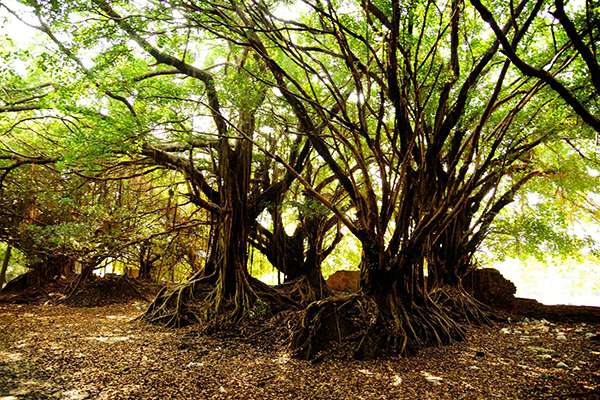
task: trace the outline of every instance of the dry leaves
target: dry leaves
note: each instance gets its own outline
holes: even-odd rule
[[[173,330],[131,321],[139,312],[140,305],[131,303],[97,308],[72,308],[64,305],[52,306],[0,304],[0,400],[29,399],[210,399],[531,399],[535,398],[578,399],[600,399],[600,343],[585,338],[586,333],[599,331],[600,326],[562,323],[554,325],[505,323],[490,327],[470,328],[467,341],[442,348],[430,348],[411,358],[392,357],[371,361],[359,361],[335,358],[313,363],[289,358],[285,348],[270,341],[268,336],[245,339],[225,332],[211,337],[201,336],[192,328]],[[563,362],[567,367],[556,367]],[[566,340],[556,338],[563,334]]]

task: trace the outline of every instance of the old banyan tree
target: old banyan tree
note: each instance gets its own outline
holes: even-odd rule
[[[29,59],[28,71],[7,73],[0,82],[3,103],[0,107],[2,179],[4,193],[23,197],[19,184],[34,167],[78,193],[103,186],[112,195],[90,198],[86,206],[119,198],[135,187],[141,194],[122,200],[129,205],[111,209],[111,218],[95,215],[92,239],[52,243],[34,239],[42,230],[24,230],[21,219],[43,214],[39,195],[3,205],[3,240],[27,254],[60,254],[92,268],[115,254],[148,251],[166,237],[191,238],[195,247],[168,257],[187,259],[193,272],[181,283],[162,290],[142,318],[175,327],[197,322],[211,328],[244,321],[265,321],[279,313],[294,322],[291,343],[296,354],[309,359],[340,338],[352,343],[355,358],[368,358],[389,353],[409,354],[426,346],[446,344],[464,337],[462,322],[487,323],[486,309],[463,288],[463,279],[476,265],[475,256],[494,229],[497,216],[532,182],[551,181],[563,172],[545,155],[567,150],[587,161],[585,145],[600,131],[596,103],[600,89],[597,49],[599,13],[589,3],[574,9],[561,0],[488,3],[458,0],[390,1],[143,1],[82,0],[66,2],[32,0],[1,6],[12,18],[37,31],[44,48],[34,46],[25,53],[2,38],[7,60]],[[360,292],[336,296],[324,281],[321,266],[346,236],[352,236],[359,245]],[[251,275],[253,252],[257,252],[285,277],[283,284],[271,287]],[[47,220],[68,227],[91,222],[66,211]],[[138,256],[147,271],[168,253]],[[126,220],[131,222],[127,230],[117,228]]]

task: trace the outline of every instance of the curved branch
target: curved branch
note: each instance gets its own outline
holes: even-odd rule
[[[105,0],[95,0],[95,2],[105,14],[130,36],[129,37],[137,43],[155,59],[157,63],[168,65],[174,67],[180,72],[190,77],[201,80],[205,85],[209,101],[209,106],[219,134],[225,136],[228,130],[226,121],[220,110],[220,104],[215,86],[213,75],[206,71],[190,65],[183,61],[175,57],[163,53],[142,37],[129,25],[125,21]]]
[[[156,164],[174,168],[185,173],[190,177],[192,181],[198,184],[204,194],[214,203],[218,205],[219,194],[208,183],[204,177],[191,163],[188,159],[168,153],[160,148],[149,144],[144,144],[142,147],[142,154],[148,157],[156,163]]]
[[[481,16],[491,27],[502,46],[506,55],[511,61],[523,74],[537,78],[549,85],[553,90],[557,92],[560,96],[582,119],[587,124],[597,132],[600,132],[600,120],[593,115],[573,96],[572,92],[547,71],[530,65],[523,61],[516,53],[513,47],[508,41],[504,33],[499,27],[490,11],[482,4],[480,0],[471,0],[472,5],[475,7]]]
[[[41,156],[37,157],[31,157],[12,155],[0,155],[0,159],[6,159],[16,161],[12,165],[5,167],[0,167],[0,171],[4,171],[0,177],[0,188],[1,188],[5,179],[10,172],[14,170],[23,165],[30,165],[32,164],[43,165],[56,163],[59,159],[58,157],[45,157]]]
[[[9,112],[18,112],[22,111],[39,110],[44,108],[37,104],[19,104],[21,105],[16,105],[0,106],[0,113]]]
[[[169,75],[174,75],[181,74],[181,73],[178,69],[174,68],[170,68],[168,69],[161,69],[153,71],[148,72],[133,79],[136,82],[143,81],[143,80],[158,76]]]
[[[597,60],[590,49],[585,45],[572,21],[567,16],[564,9],[564,0],[555,0],[556,11],[552,15],[557,18],[563,27],[564,30],[576,49],[582,57],[588,68],[590,73],[590,78],[598,95],[600,95],[600,69]]]

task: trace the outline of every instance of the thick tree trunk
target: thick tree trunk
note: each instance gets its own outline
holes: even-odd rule
[[[401,254],[387,262],[385,254],[378,253],[376,244],[368,242],[364,244],[362,267],[362,294],[328,299],[310,305],[299,328],[294,333],[293,346],[297,355],[303,358],[312,358],[329,347],[333,339],[339,343],[351,339],[355,344],[353,351],[354,358],[367,359],[390,353],[411,354],[427,346],[447,344],[464,338],[464,331],[448,313],[430,298],[425,288],[425,278],[423,272],[423,254],[416,252],[412,254]],[[339,327],[339,337],[333,338],[327,330]]]
[[[239,144],[237,151],[232,149],[227,138],[222,138],[218,148],[220,186],[219,191],[220,212],[216,219],[213,229],[213,238],[209,256],[204,269],[191,278],[188,283],[176,287],[172,290],[163,290],[157,297],[146,313],[146,317],[152,321],[164,322],[168,325],[179,326],[194,322],[207,322],[229,314],[223,311],[228,309],[231,314],[226,316],[230,319],[238,319],[254,307],[258,298],[251,287],[247,270],[247,248],[249,232],[247,210],[247,197],[249,182],[249,155],[244,152],[251,152],[250,144]],[[193,305],[195,297],[201,304]]]
[[[324,241],[328,233],[335,225],[335,220],[323,215],[307,214],[301,211],[299,224],[292,235],[286,234],[281,217],[281,212],[278,204],[273,204],[270,209],[274,224],[274,233],[264,231],[263,234],[268,235],[267,242],[259,248],[276,269],[285,275],[285,281],[280,287],[294,300],[303,305],[307,305],[311,303],[333,295],[333,291],[326,285],[321,269],[324,259],[331,253],[342,237],[339,231],[331,244],[325,248]]]
[[[426,281],[423,271],[423,255],[419,253],[410,255],[401,255],[391,260],[387,267],[379,270],[385,272],[371,277],[371,294],[378,308],[381,318],[379,323],[384,329],[384,335],[379,339],[378,346],[382,346],[381,352],[393,351],[402,354],[410,354],[430,345],[439,346],[464,338],[464,331],[451,316],[434,301],[430,297],[426,287]],[[358,354],[364,353],[369,349],[358,347]],[[390,275],[387,271],[396,271],[395,275]]]
[[[304,306],[316,301],[332,296],[334,294],[331,288],[326,283],[323,277],[321,269],[321,263],[317,261],[309,256],[305,260],[300,267],[294,271],[294,275],[290,275],[286,277],[286,282],[279,286],[282,289],[294,300]]]
[[[147,241],[143,241],[140,246],[139,257],[138,273],[136,279],[142,280],[146,280],[150,279],[152,270],[155,262],[159,259],[159,255],[152,255],[152,244]]]
[[[360,267],[361,275],[361,289],[365,294],[372,295],[378,292],[390,289],[382,286],[391,284],[391,281],[383,279],[383,273],[382,266],[389,261],[383,259],[385,252],[380,244],[376,241],[371,239],[372,235],[365,235],[366,238],[361,239],[362,247],[362,254]]]
[[[248,317],[259,317],[281,308],[285,302],[275,291],[249,275],[247,268],[247,252],[250,230],[250,220],[248,210],[248,199],[252,150],[252,144],[249,140],[237,139],[235,149],[230,142],[230,138],[225,137],[220,140],[218,147],[219,204],[220,210],[215,219],[210,253],[204,268],[184,284],[162,290],[143,316],[146,319],[171,326],[180,326],[198,322],[217,328],[223,322],[232,322]],[[252,136],[254,121],[251,115],[242,116],[240,127],[248,137]]]
[[[235,150],[231,146],[228,138],[221,140],[218,148],[220,161],[219,168],[221,183],[219,190],[221,211],[219,217],[215,248],[217,257],[215,270],[217,277],[216,308],[220,309],[226,303],[233,302],[235,308],[234,317],[238,318],[248,314],[254,314],[253,308],[260,305],[259,296],[255,293],[250,283],[250,277],[247,267],[247,254],[250,230],[250,222],[248,208],[248,195],[250,191],[250,184],[252,153],[252,143],[248,140],[238,140]],[[243,114],[240,120],[240,128],[248,137],[252,138],[254,127],[254,118],[252,114],[247,115]]]

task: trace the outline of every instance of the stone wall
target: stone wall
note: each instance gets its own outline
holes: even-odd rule
[[[589,322],[600,323],[600,307],[565,305],[545,305],[540,303],[533,299],[516,298],[511,306],[506,309],[516,314],[557,321]]]
[[[360,271],[353,271],[339,270],[330,276],[326,281],[327,284],[332,290],[345,293],[352,293],[357,292],[360,288]]]
[[[468,291],[478,300],[493,307],[504,309],[515,314],[537,318],[544,318],[548,320],[561,321],[575,321],[600,322],[600,307],[564,305],[544,305],[533,299],[518,298],[514,296],[516,292],[516,287],[512,282],[503,277],[498,270],[490,268],[476,269],[463,280],[464,287]]]
[[[515,301],[516,286],[509,280],[505,278],[497,269],[489,268],[477,269],[468,274],[463,280],[463,287],[478,300],[489,305],[501,307],[508,307]]]

